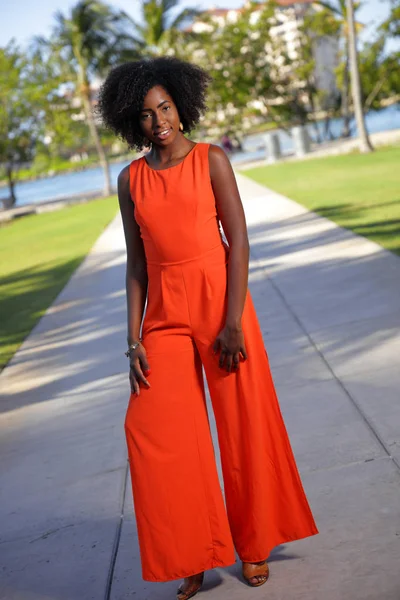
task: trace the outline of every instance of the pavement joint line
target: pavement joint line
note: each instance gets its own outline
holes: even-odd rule
[[[49,536],[59,532],[60,531],[75,526],[75,522],[67,525],[53,529],[47,531],[38,537],[33,539],[28,542],[31,543],[35,543],[35,542],[47,539]]]
[[[103,470],[102,471],[98,471],[89,475],[83,476],[78,478],[73,481],[74,484],[82,481],[85,481],[100,477],[102,477],[111,473],[115,473],[121,471],[125,471],[126,467],[124,466],[118,466],[120,467],[116,467]]]
[[[119,549],[122,530],[123,523],[124,519],[124,509],[126,496],[127,486],[129,467],[129,461],[127,460],[125,468],[125,474],[122,487],[121,499],[120,508],[120,515],[118,520],[114,542],[107,579],[104,600],[110,600],[111,596],[115,567]]]
[[[387,312],[383,315],[379,315],[375,317],[369,318],[371,317],[365,317],[358,319],[353,319],[345,322],[345,326],[350,326],[355,324],[367,322],[371,320],[383,319],[382,318],[398,316],[399,312],[398,311],[393,311]],[[329,325],[325,327],[319,327],[310,333],[311,336],[315,332],[327,332],[332,329],[337,329],[338,325]]]
[[[364,422],[388,457],[391,459],[400,473],[400,463],[391,453],[389,449],[364,412],[356,400],[352,396],[341,379],[338,377],[323,353],[315,342],[312,336],[305,327],[300,319],[286,298],[285,295],[274,280],[273,275],[269,274],[267,267],[261,265],[261,269],[269,280],[272,286],[281,299],[282,302],[290,313],[306,336],[310,343],[322,360],[334,379],[345,394]],[[253,254],[252,254],[258,262],[260,260]]]
[[[56,528],[52,529],[42,534],[35,538],[31,539],[31,535],[26,535],[8,539],[0,540],[0,545],[13,543],[26,540],[30,543],[33,543],[37,541],[43,540],[52,535],[67,528],[85,525],[88,522],[85,520],[74,523],[72,523]]]
[[[329,378],[321,379],[311,378],[307,380],[303,380],[295,383],[287,383],[283,381],[278,381],[275,386],[280,390],[285,390],[285,391],[293,389],[300,389],[308,386],[311,384],[316,384],[331,383],[335,380],[332,376]],[[271,366],[271,370],[273,374],[277,372],[277,369],[283,368],[285,367],[279,367],[275,366]]]
[[[319,473],[324,472],[335,471],[348,468],[353,466],[380,461],[392,461],[392,457],[385,455],[368,458],[346,462],[339,464],[307,470],[302,469],[302,477],[309,477]],[[400,470],[398,474],[400,477]]]

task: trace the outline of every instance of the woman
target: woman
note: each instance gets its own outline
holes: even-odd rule
[[[196,125],[205,109],[205,93],[210,77],[199,67],[171,58],[161,58],[125,64],[110,72],[100,92],[99,107],[105,124],[135,149],[151,146],[150,151],[121,171],[117,185],[127,248],[126,280],[131,393],[125,425],[143,574],[146,581],[163,581],[185,578],[178,592],[178,600],[192,598],[202,585],[205,570],[235,563],[234,548],[243,563],[243,577],[254,588],[265,583],[269,574],[266,559],[275,545],[315,534],[317,530],[304,493],[278,405],[258,322],[247,288],[249,249],[245,219],[233,171],[225,153],[219,147],[191,141],[184,135]],[[225,490],[226,510],[218,478],[205,400],[202,366],[205,370],[217,424]],[[223,228],[229,247],[222,240],[219,222]]]

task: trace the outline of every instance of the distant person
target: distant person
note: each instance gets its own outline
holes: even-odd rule
[[[242,562],[243,576],[251,587],[263,585],[270,575],[266,560],[274,546],[318,533],[302,486],[277,401],[262,336],[247,285],[249,249],[245,218],[234,174],[225,152],[215,145],[193,142],[185,135],[197,125],[205,107],[205,93],[210,78],[201,68],[174,58],[158,58],[124,64],[111,71],[100,92],[99,106],[105,124],[135,149],[150,144],[151,150],[122,170],[117,184],[127,250],[126,281],[131,392],[125,425],[143,577],[146,581],[184,580],[177,594],[178,600],[191,599],[202,586],[205,571],[235,563],[235,548]],[[204,365],[218,429],[227,511],[220,487],[207,414],[202,368]],[[223,244],[219,221],[230,245]]]
[[[221,139],[221,144],[226,153],[231,153],[233,150],[234,149],[231,141],[228,135],[226,134],[224,134]]]

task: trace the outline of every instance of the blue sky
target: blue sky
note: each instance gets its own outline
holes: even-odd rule
[[[65,13],[77,0],[40,0],[36,2],[29,0],[12,0],[4,3],[0,10],[0,45],[4,45],[13,37],[23,46],[33,35],[46,35],[50,29],[54,12],[60,10]],[[363,5],[359,13],[359,20],[367,26],[366,36],[370,37],[374,24],[382,21],[388,13],[389,0],[364,0]],[[182,6],[198,6],[206,8],[213,6],[224,7],[236,7],[243,5],[243,0],[220,0],[216,3],[212,0],[182,0]],[[134,17],[139,13],[139,0],[110,0],[110,4],[123,9]]]

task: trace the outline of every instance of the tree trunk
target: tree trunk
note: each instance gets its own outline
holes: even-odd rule
[[[316,109],[314,99],[313,89],[312,86],[308,85],[308,92],[309,101],[311,109],[311,112],[313,116],[313,123],[314,129],[316,136],[316,142],[317,144],[321,144],[322,142],[320,130],[319,125],[315,119],[315,115]]]
[[[330,141],[334,139],[330,129],[330,124],[331,118],[328,114],[325,118],[324,123],[324,136],[326,140]]]
[[[315,140],[317,144],[321,144],[322,142],[321,135],[319,127],[319,123],[314,119],[313,120],[313,125],[315,133]]]
[[[90,99],[90,93],[89,89],[81,89],[81,97],[83,104],[84,111],[86,116],[88,126],[99,157],[99,160],[104,172],[105,183],[104,186],[104,196],[108,196],[112,194],[112,191],[110,175],[109,166],[105,152],[101,142],[92,110]]]
[[[372,152],[373,148],[366,129],[362,103],[362,97],[358,62],[356,36],[353,0],[346,0],[348,24],[348,34],[350,69],[352,93],[354,109],[356,120],[360,145],[360,151],[364,153]]]
[[[11,164],[7,164],[6,171],[6,173],[10,195],[9,197],[10,201],[10,206],[14,206],[16,203],[15,186],[15,182],[13,176],[13,168]]]
[[[350,137],[350,123],[349,100],[349,87],[350,89],[349,80],[349,46],[348,39],[346,39],[345,58],[345,64],[343,78],[342,96],[342,100],[341,111],[343,120],[342,133],[342,137],[346,138]]]

